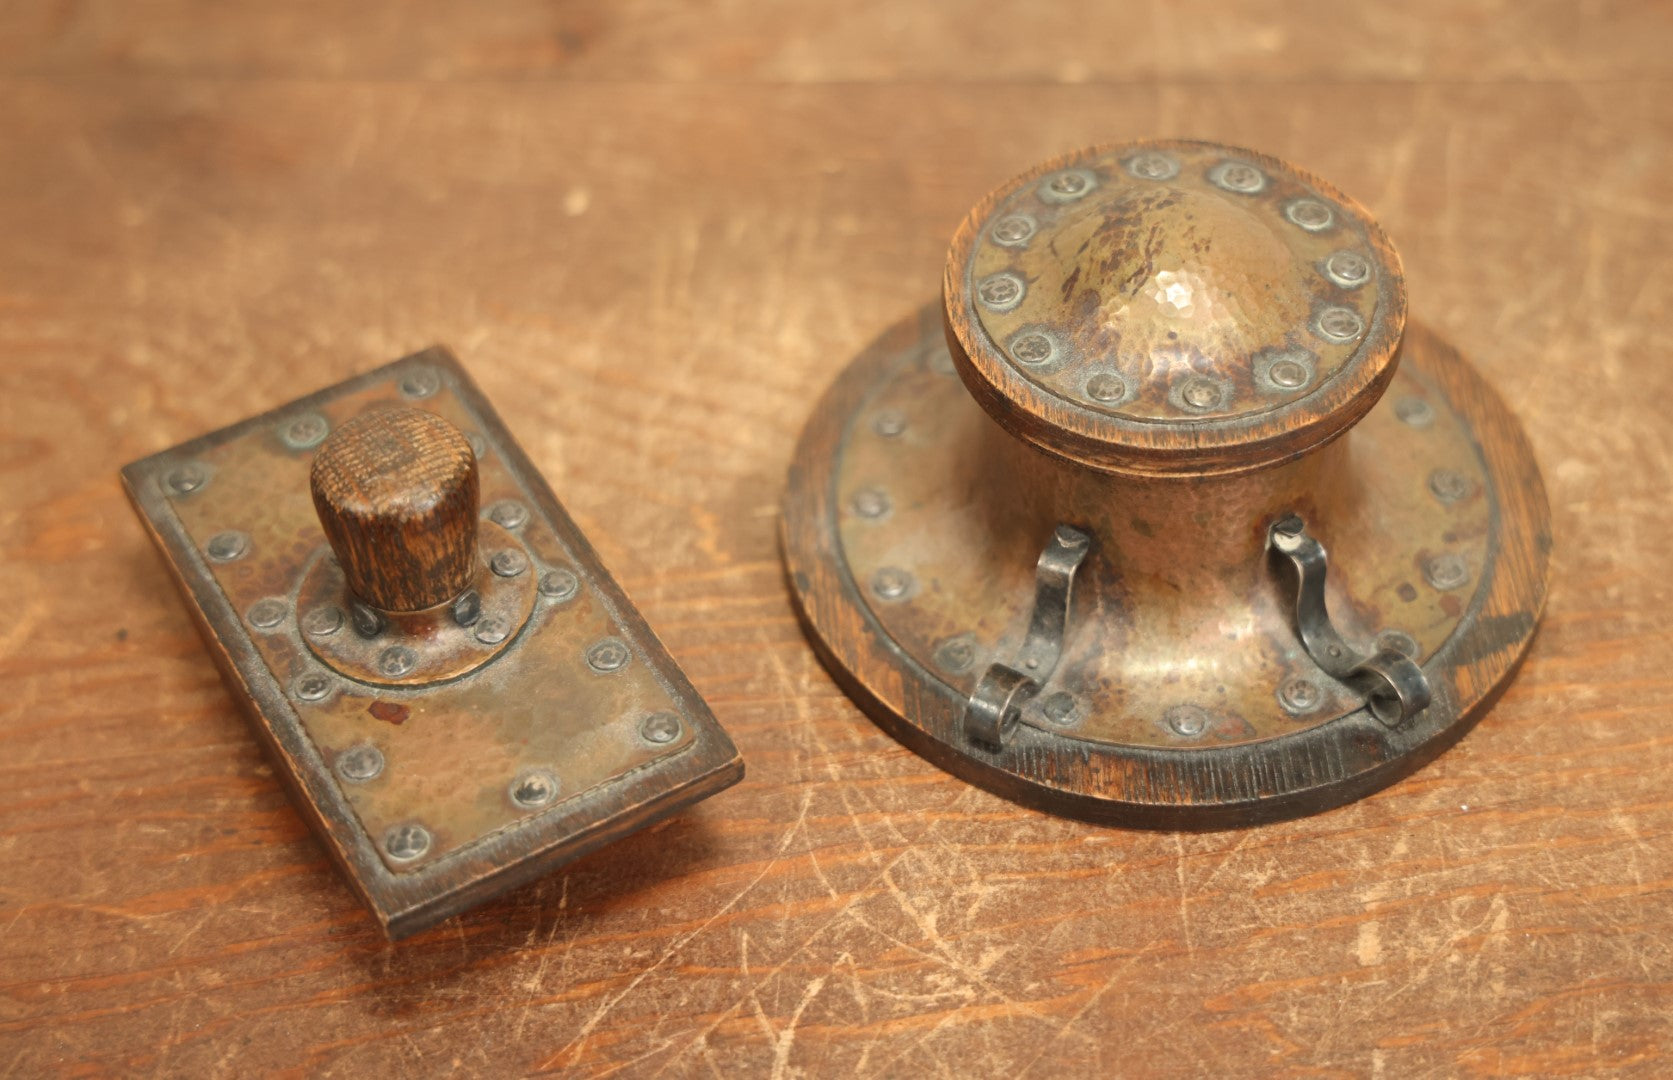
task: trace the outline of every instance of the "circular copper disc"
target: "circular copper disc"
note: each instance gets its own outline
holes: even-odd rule
[[[481,547],[470,583],[477,599],[469,624],[460,625],[450,603],[417,612],[383,613],[387,626],[375,636],[365,637],[353,627],[349,612],[359,599],[347,586],[342,566],[327,547],[319,549],[310,560],[297,587],[296,608],[303,613],[302,636],[310,651],[321,661],[349,679],[376,686],[426,686],[458,678],[489,663],[510,647],[531,617],[536,601],[538,573],[529,569],[534,560],[517,535],[486,518],[478,524]],[[495,572],[489,560],[510,556],[509,566],[520,568],[511,576]]]
[[[956,234],[947,266],[945,298],[954,359],[978,401],[1004,425],[1049,453],[1108,471],[1144,474],[1200,474],[1252,470],[1321,444],[1356,422],[1374,403],[1391,376],[1406,314],[1400,261],[1379,227],[1356,202],[1327,183],[1265,154],[1207,143],[1168,140],[1086,150],[1047,163],[1003,185],[977,205]]]

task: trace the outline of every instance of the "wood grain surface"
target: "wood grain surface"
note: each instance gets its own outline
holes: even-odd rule
[[[1124,4],[768,3],[235,4],[89,1],[0,7],[0,587],[0,1075],[951,1075],[1660,1076],[1673,1049],[1673,322],[1673,92],[1673,12],[1665,2]],[[1413,314],[1465,352],[1520,415],[1546,473],[1557,536],[1548,615],[1517,682],[1462,744],[1391,790],[1316,818],[1229,834],[1132,833],[1048,818],[962,784],[897,746],[836,690],[797,630],[775,550],[776,508],[793,442],[821,389],[867,340],[935,294],[949,236],[981,194],[1036,161],[1089,143],[1183,135],[1258,147],[1329,178],[1379,217],[1404,258]],[[697,809],[402,945],[387,945],[285,798],[120,491],[119,465],[436,341],[452,344],[739,745],[749,778]]]
[[[482,561],[477,542],[477,520],[480,509],[478,463],[464,435],[440,416],[415,408],[385,408],[357,416],[329,435],[314,454],[309,484],[320,524],[341,565],[350,590],[381,611],[417,611],[448,602],[466,590]]]

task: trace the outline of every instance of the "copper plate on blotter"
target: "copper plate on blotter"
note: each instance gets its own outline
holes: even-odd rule
[[[1549,509],[1531,448],[1496,394],[1434,333],[1408,320],[1401,262],[1367,211],[1327,183],[1266,154],[1206,143],[1162,140],[1075,152],[1014,179],[983,200],[955,234],[941,299],[888,330],[838,377],[808,421],[791,470],[782,537],[792,591],[811,641],[852,698],[902,742],[953,773],[1028,805],[1096,821],[1166,827],[1238,826],[1321,810],[1377,790],[1434,757],[1466,731],[1527,650],[1543,605],[1549,566]]]
[[[391,937],[407,935],[717,792],[742,778],[742,763],[728,737],[452,355],[433,348],[129,466],[121,473],[129,494],[178,581],[235,696],[240,697],[299,806]]]

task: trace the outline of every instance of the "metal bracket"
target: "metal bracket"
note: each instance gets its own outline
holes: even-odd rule
[[[1427,707],[1432,697],[1428,679],[1415,661],[1399,652],[1384,648],[1367,657],[1348,645],[1330,621],[1325,602],[1325,583],[1328,567],[1324,545],[1306,533],[1304,520],[1293,514],[1272,523],[1268,536],[1269,547],[1288,557],[1298,573],[1296,612],[1299,635],[1311,658],[1328,674],[1363,690],[1367,707],[1375,718],[1391,728],[1396,727]]]
[[[993,663],[979,680],[966,705],[964,716],[965,733],[974,741],[998,749],[1020,718],[1021,710],[1049,680],[1059,661],[1067,622],[1075,574],[1089,552],[1092,542],[1087,534],[1060,523],[1037,561],[1035,600],[1026,636],[1012,664]]]

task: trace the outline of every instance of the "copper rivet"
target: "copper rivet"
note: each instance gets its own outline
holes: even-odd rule
[[[399,380],[398,388],[403,395],[412,399],[421,399],[434,395],[440,388],[440,377],[433,370],[422,368],[407,373]]]
[[[466,434],[467,442],[475,457],[479,460],[483,458],[486,452],[486,443],[480,435],[474,432]]]
[[[1419,651],[1419,645],[1412,636],[1400,630],[1390,629],[1379,634],[1376,640],[1376,644],[1379,651],[1392,651],[1411,659],[1416,659]]]
[[[317,638],[330,636],[340,630],[344,622],[343,612],[337,606],[327,604],[312,609],[303,618],[302,630],[309,636]]]
[[[501,577],[511,578],[521,574],[528,568],[528,560],[521,550],[513,549],[503,549],[495,554],[490,561],[490,567],[493,573]]]
[[[1304,365],[1294,359],[1282,359],[1273,363],[1268,370],[1268,377],[1273,384],[1282,388],[1291,389],[1303,386],[1308,380],[1308,371]]]
[[[1064,691],[1058,691],[1046,697],[1041,704],[1041,712],[1048,721],[1057,726],[1070,726],[1080,719],[1080,705],[1073,695]]]
[[[1321,312],[1315,325],[1315,330],[1320,336],[1333,343],[1342,344],[1349,342],[1360,336],[1364,329],[1364,322],[1360,315],[1351,309],[1339,307],[1330,307]]]
[[[1030,331],[1018,335],[1011,343],[1011,354],[1018,362],[1032,366],[1042,365],[1052,360],[1056,351],[1054,344],[1048,336],[1037,331]]]
[[[1471,493],[1472,486],[1468,478],[1456,471],[1444,468],[1433,471],[1429,478],[1428,485],[1432,493],[1442,502],[1450,503],[1462,500]]]
[[[509,499],[496,502],[488,509],[488,516],[490,520],[508,530],[519,528],[528,521],[528,511],[521,503]]]
[[[1357,252],[1344,250],[1333,253],[1326,261],[1324,268],[1325,275],[1336,284],[1345,288],[1355,288],[1369,280],[1371,270],[1370,263],[1365,257]]]
[[[329,694],[331,687],[331,680],[326,676],[317,672],[303,675],[294,682],[293,693],[301,700],[311,702],[321,700]]]
[[[874,574],[871,582],[872,590],[880,599],[893,600],[903,598],[910,589],[913,581],[912,576],[906,571],[893,567],[884,567]]]
[[[1022,300],[1025,292],[1025,287],[1021,279],[1015,275],[1007,272],[1002,272],[988,276],[978,285],[977,292],[978,299],[986,307],[995,311],[1008,311],[1016,307]]]
[[[231,530],[218,533],[211,537],[206,545],[205,550],[210,559],[219,562],[227,562],[237,560],[247,553],[249,546],[249,537],[241,532]]]
[[[477,641],[484,644],[492,645],[502,643],[509,635],[509,625],[506,619],[496,616],[490,616],[479,620],[475,625],[474,636]]]
[[[254,603],[247,613],[248,620],[252,626],[262,629],[268,629],[278,626],[285,618],[289,610],[288,604],[284,601],[276,598],[265,598]]]
[[[1179,171],[1178,163],[1172,158],[1162,152],[1146,152],[1134,156],[1125,163],[1129,173],[1137,178],[1149,180],[1164,180],[1173,178]]]
[[[1333,212],[1328,206],[1317,200],[1304,198],[1291,201],[1284,208],[1284,215],[1292,223],[1309,232],[1318,232],[1329,228],[1334,222]]]
[[[644,740],[653,744],[663,745],[673,742],[681,732],[680,719],[671,713],[661,712],[645,718],[640,724],[639,733]]]
[[[1109,373],[1101,373],[1091,377],[1086,384],[1086,394],[1092,400],[1107,404],[1121,401],[1127,395],[1127,384],[1121,376]]]
[[[554,775],[544,770],[533,770],[519,776],[508,788],[508,796],[514,804],[524,809],[537,809],[551,803],[555,798],[559,789],[558,781]]]
[[[991,226],[989,233],[994,242],[1003,246],[1014,247],[1023,246],[1034,233],[1037,227],[1033,219],[1024,214],[1011,214],[1000,219]]]
[[[295,450],[309,449],[321,443],[329,433],[329,424],[325,417],[317,413],[306,413],[282,423],[279,432],[281,441],[289,448]]]
[[[393,645],[384,649],[378,656],[377,667],[380,673],[387,677],[398,678],[410,673],[417,665],[417,655],[413,649],[400,645]]]
[[[559,568],[543,573],[538,586],[539,592],[548,599],[560,602],[570,599],[578,593],[579,583],[575,574],[567,569]]]
[[[354,782],[365,782],[375,778],[383,772],[385,762],[382,753],[375,747],[369,744],[359,744],[346,750],[339,755],[336,762],[338,774],[344,779]]]
[[[1085,170],[1074,169],[1060,172],[1046,179],[1036,190],[1044,201],[1059,203],[1077,200],[1085,196],[1096,186],[1094,175]]]
[[[405,824],[393,828],[386,833],[384,840],[385,851],[391,858],[400,861],[410,861],[418,859],[428,851],[431,845],[431,836],[423,826],[415,824]]]
[[[1164,714],[1164,721],[1176,734],[1187,737],[1194,737],[1203,733],[1208,726],[1209,718],[1204,709],[1191,705],[1181,705],[1169,708]]]
[[[855,513],[864,518],[875,519],[885,516],[890,509],[890,503],[886,493],[874,488],[864,488],[855,492],[850,502]]]
[[[1295,713],[1305,713],[1317,708],[1322,700],[1321,691],[1315,683],[1304,677],[1297,676],[1287,680],[1279,687],[1278,696],[1280,704],[1288,711]]]
[[[207,482],[207,472],[197,463],[190,462],[172,469],[166,474],[163,483],[168,493],[176,496],[189,494],[198,490]]]
[[[962,673],[970,668],[975,658],[975,642],[969,635],[961,635],[942,641],[935,651],[935,662],[944,670],[954,674]]]
[[[1424,568],[1425,577],[1429,584],[1438,590],[1447,591],[1458,588],[1468,582],[1470,575],[1467,563],[1461,556],[1453,553],[1446,553],[1428,560]]]
[[[1211,169],[1208,175],[1210,182],[1224,190],[1240,194],[1257,194],[1267,187],[1267,178],[1260,170],[1251,165],[1241,162],[1225,161]]]
[[[1217,406],[1220,402],[1220,390],[1213,383],[1203,379],[1192,379],[1185,384],[1180,393],[1181,400],[1189,407],[1205,410]]]
[[[630,653],[626,645],[614,638],[607,638],[590,647],[586,655],[587,664],[597,673],[611,673],[619,670],[626,666],[630,658]]]

